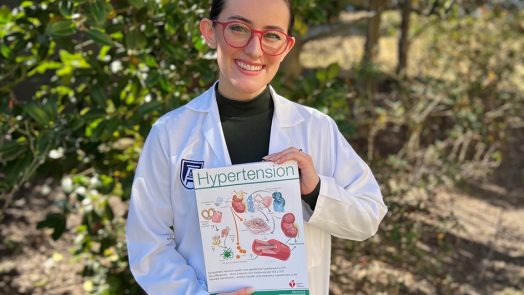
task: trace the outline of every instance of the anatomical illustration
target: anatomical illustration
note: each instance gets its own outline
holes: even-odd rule
[[[291,254],[290,247],[277,240],[272,239],[265,241],[254,239],[252,247],[253,252],[257,255],[264,256],[268,256],[279,259],[284,261],[288,259]]]
[[[287,237],[294,238],[298,235],[298,226],[294,223],[295,219],[295,217],[293,213],[286,213],[282,218],[281,224],[281,228],[283,232]]]
[[[208,202],[200,214],[205,223],[200,230],[208,231],[211,238],[210,247],[217,260],[225,263],[229,261],[239,261],[259,259],[264,259],[286,261],[291,257],[293,249],[298,245],[303,245],[303,240],[301,240],[300,229],[296,221],[296,213],[287,211],[286,197],[280,189],[274,188],[250,192],[242,191],[229,191],[227,195],[219,195],[212,201]]]

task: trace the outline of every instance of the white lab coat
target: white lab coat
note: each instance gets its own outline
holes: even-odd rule
[[[182,186],[182,180],[187,181],[181,174],[182,160],[203,161],[204,167],[218,167],[232,165],[222,130],[213,86],[207,91],[185,105],[166,114],[155,123],[145,143],[138,165],[133,185],[127,224],[127,240],[130,268],[136,280],[150,295],[171,294],[181,294],[194,295],[207,294],[206,276],[194,190]],[[303,214],[305,221],[305,242],[307,247],[310,294],[315,295],[329,294],[331,235],[361,241],[373,236],[387,211],[377,183],[369,168],[346,141],[331,118],[317,110],[294,103],[278,95],[271,89],[274,105],[274,114],[272,123],[269,153],[275,153],[290,147],[296,147],[311,155],[321,180],[320,192],[314,212],[303,201]],[[174,226],[174,237],[169,227]]]

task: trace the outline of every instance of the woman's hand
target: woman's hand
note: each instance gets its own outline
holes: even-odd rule
[[[302,152],[302,150],[292,147],[291,147],[279,152],[263,157],[264,160],[273,162],[277,164],[281,164],[287,161],[292,160],[296,160],[300,173],[300,187],[302,195],[306,195],[310,193],[314,190],[317,185],[319,181],[319,177],[316,171],[311,157],[309,154]]]
[[[254,293],[256,291],[252,288],[245,288],[238,290],[234,292],[226,293],[221,293],[218,295],[249,295]]]

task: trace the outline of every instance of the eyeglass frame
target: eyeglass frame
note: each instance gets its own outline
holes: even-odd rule
[[[291,42],[293,42],[293,37],[292,37],[281,31],[275,29],[259,30],[254,29],[250,25],[240,21],[235,20],[229,21],[224,22],[216,20],[211,20],[213,24],[221,24],[222,28],[223,37],[225,34],[225,30],[228,25],[234,23],[238,23],[246,26],[250,29],[251,35],[244,46],[234,46],[229,43],[225,37],[224,37],[225,41],[230,47],[235,48],[244,48],[248,46],[255,34],[259,34],[259,41],[261,50],[266,54],[272,56],[278,56],[283,54],[288,48]],[[276,54],[271,54],[265,51],[262,45],[262,38],[266,32],[278,32],[286,37],[286,45],[280,53]]]

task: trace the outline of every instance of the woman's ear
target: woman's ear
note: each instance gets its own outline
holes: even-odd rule
[[[216,40],[216,36],[212,21],[206,18],[205,18],[200,21],[200,31],[206,42],[209,47],[213,49],[216,49],[217,45]]]
[[[279,61],[283,61],[284,59],[287,55],[292,49],[294,46],[296,42],[296,40],[293,36],[289,42],[288,46],[284,53],[280,55],[281,60]]]

